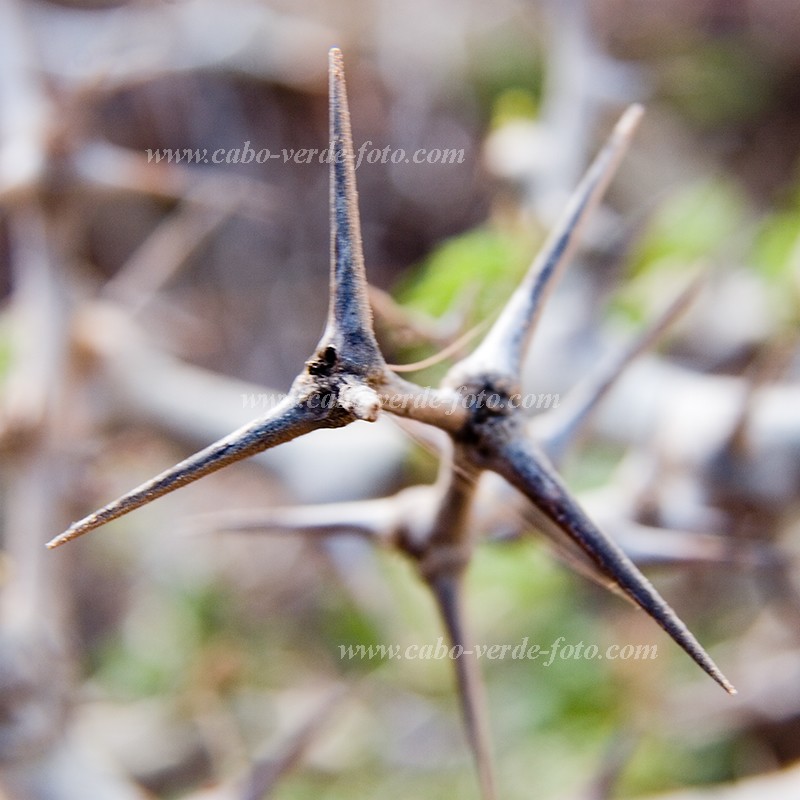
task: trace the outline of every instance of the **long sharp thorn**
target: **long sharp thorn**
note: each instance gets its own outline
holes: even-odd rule
[[[330,155],[331,263],[330,307],[326,334],[330,339],[339,339],[344,347],[350,346],[376,364],[383,361],[373,333],[371,308],[369,304],[360,226],[353,145],[342,54],[338,48],[332,48],[329,55]]]
[[[524,355],[545,302],[577,245],[581,228],[601,199],[624,155],[643,113],[641,105],[631,105],[619,120],[605,146],[595,159],[571,198],[565,211],[532,264],[525,278],[514,293],[482,343],[465,361],[474,373],[481,372],[499,373],[512,378],[518,377]]]
[[[353,535],[379,542],[390,542],[395,536],[403,515],[408,511],[401,503],[399,496],[386,498],[348,502],[281,507],[266,509],[223,511],[198,516],[192,520],[193,532],[206,533],[213,531],[232,533],[264,534],[301,533],[320,538],[344,535]]]
[[[702,285],[702,278],[697,278],[690,283],[646,329],[626,348],[613,359],[574,388],[556,410],[547,415],[541,415],[536,439],[553,463],[559,464],[569,447],[580,434],[596,408],[607,395],[631,363],[654,345],[693,301]]]
[[[463,618],[462,597],[463,573],[444,572],[427,579],[437,603],[452,647],[458,647],[462,653],[454,660],[461,709],[469,745],[475,764],[483,800],[496,800],[495,780],[486,705],[485,691],[477,661],[473,655],[466,652],[470,650]]]
[[[594,562],[599,570],[610,578],[641,608],[652,617],[695,662],[730,694],[737,692],[694,636],[652,585],[625,554],[617,544],[596,527],[572,496],[544,455],[534,444],[522,438],[506,441],[488,465],[526,495],[542,514],[551,521]]]
[[[277,754],[259,759],[253,765],[238,795],[238,800],[265,800],[273,796],[281,781],[297,767],[324,727],[329,723],[333,714],[341,704],[346,694],[343,690],[337,689],[332,692],[324,702],[299,730],[295,732]]]
[[[51,549],[57,547],[147,504],[158,498],[228,465],[292,439],[318,427],[319,421],[290,396],[265,416],[252,422],[174,466],[72,525],[64,532],[50,541],[46,546]]]

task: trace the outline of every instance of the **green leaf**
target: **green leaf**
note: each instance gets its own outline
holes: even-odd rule
[[[486,227],[481,227],[447,240],[434,250],[417,271],[399,287],[398,294],[401,300],[431,314],[440,315],[452,306],[470,286],[470,291],[477,291],[475,315],[479,320],[496,310],[510,294],[524,272],[530,257],[530,243],[519,236]]]
[[[719,41],[696,49],[675,59],[664,69],[662,91],[689,120],[702,127],[708,127],[746,122],[764,111],[772,99],[774,79],[767,65],[748,43],[731,38],[727,41]]]
[[[757,235],[754,246],[752,264],[769,280],[781,282],[800,270],[800,208],[775,214],[766,219]]]
[[[689,266],[700,258],[710,258],[720,253],[743,228],[745,217],[745,203],[740,189],[733,183],[723,179],[706,179],[690,185],[681,187],[667,197],[653,216],[631,257],[631,269],[635,275],[662,267],[664,262]]]

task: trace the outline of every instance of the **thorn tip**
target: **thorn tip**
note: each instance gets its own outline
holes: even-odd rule
[[[339,78],[343,77],[344,66],[343,63],[343,55],[341,49],[337,47],[332,47],[329,51],[329,69]]]
[[[57,548],[69,541],[72,538],[69,534],[69,530],[63,533],[58,535],[49,541],[45,545],[48,550],[52,550]]]
[[[615,132],[627,138],[633,134],[639,125],[644,114],[644,106],[638,103],[634,103],[627,108],[615,126]]]

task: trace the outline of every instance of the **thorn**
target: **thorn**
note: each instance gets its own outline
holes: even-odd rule
[[[641,105],[631,105],[619,120],[602,150],[597,156],[573,194],[565,210],[529,269],[524,279],[512,296],[484,340],[474,352],[452,370],[454,380],[459,383],[471,376],[494,373],[517,381],[524,355],[545,303],[576,247],[582,227],[602,198],[624,155],[643,113]]]
[[[644,114],[644,106],[638,103],[634,103],[627,108],[615,126],[612,136],[618,136],[624,139],[630,139],[638,127]]]
[[[687,627],[647,579],[613,540],[596,527],[570,493],[541,451],[531,442],[520,437],[502,443],[489,459],[488,467],[499,474],[525,494],[538,510],[553,526],[554,532],[566,537],[583,551],[596,565],[599,570],[613,580],[635,604],[651,616],[698,665],[730,694],[736,694],[735,689]]]
[[[339,349],[344,360],[362,372],[365,366],[383,365],[383,359],[373,333],[371,310],[369,304],[360,226],[352,135],[342,55],[338,48],[332,48],[329,54],[329,100],[331,251],[330,305],[327,328],[323,340],[340,340]]]
[[[64,532],[47,543],[48,550],[56,548],[202,477],[224,467],[294,438],[320,426],[318,420],[290,396],[264,417],[258,419],[170,468],[100,509],[73,524]]]
[[[491,751],[485,690],[478,663],[474,655],[463,652],[471,649],[467,637],[463,615],[462,592],[463,572],[446,571],[427,577],[428,583],[437,603],[451,646],[461,648],[461,655],[454,659],[459,697],[465,729],[477,772],[483,800],[495,800],[496,794],[493,760]]]
[[[772,382],[777,381],[790,364],[797,346],[797,333],[792,333],[778,336],[767,342],[756,356],[755,361],[747,369],[745,375],[745,392],[738,415],[725,447],[726,453],[736,458],[745,458],[750,449],[749,434],[755,407],[761,391]]]
[[[538,418],[536,439],[554,464],[559,464],[570,446],[577,439],[596,408],[608,394],[633,361],[653,346],[685,311],[696,298],[705,281],[702,275],[692,280],[656,319],[652,322],[619,354],[573,388],[560,406],[555,410]]]
[[[237,796],[242,800],[263,800],[273,795],[279,782],[298,765],[325,726],[329,724],[334,713],[348,696],[348,690],[337,688],[330,693],[323,702],[301,727],[292,734],[277,753],[257,760],[253,764]]]
[[[380,543],[396,540],[400,528],[413,507],[419,507],[421,500],[420,495],[429,487],[410,487],[391,497],[368,500],[279,507],[263,509],[223,511],[200,515],[193,519],[192,535],[214,532],[261,534],[303,534],[317,537],[340,536],[359,536]]]

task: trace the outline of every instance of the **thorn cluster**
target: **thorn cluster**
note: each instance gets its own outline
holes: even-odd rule
[[[479,476],[487,470],[498,474],[528,498],[539,528],[566,543],[599,576],[643,609],[728,693],[736,692],[683,622],[625,554],[586,514],[553,467],[582,423],[632,357],[656,336],[676,312],[677,306],[610,369],[579,390],[564,407],[529,424],[520,408],[507,401],[519,391],[521,364],[545,302],[577,244],[580,230],[601,198],[625,152],[643,111],[638,105],[628,108],[594,161],[538,257],[486,336],[472,353],[451,368],[438,389],[423,388],[399,378],[386,364],[374,336],[362,250],[350,120],[341,52],[330,51],[330,140],[331,262],[329,315],[323,337],[284,401],[265,415],[166,471],[76,523],[48,544],[52,549],[218,469],[316,429],[341,427],[357,420],[374,421],[383,410],[440,428],[452,443],[442,455],[439,478],[434,486],[409,488],[393,498],[304,509],[268,511],[256,518],[231,519],[225,528],[294,529],[329,534],[356,532],[395,547],[411,557],[434,595],[452,645],[469,645],[461,599],[464,574],[474,550],[470,521]],[[456,659],[457,680],[466,729],[484,798],[496,797],[482,683],[476,660],[466,655]],[[395,402],[418,397],[423,391],[441,403]],[[472,397],[494,397],[496,402],[451,402]],[[442,408],[457,409],[457,413],[443,413]]]

